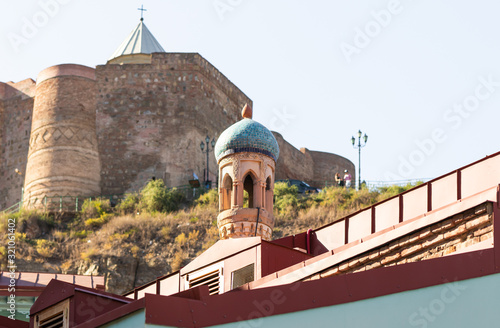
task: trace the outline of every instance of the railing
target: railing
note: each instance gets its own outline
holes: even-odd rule
[[[373,190],[377,188],[383,187],[394,186],[392,185],[401,186],[405,186],[409,184],[415,185],[417,184],[426,182],[432,180],[429,178],[423,178],[419,179],[400,180],[390,181],[362,181],[362,186],[368,188],[369,190]],[[321,189],[329,187],[340,187],[336,181],[332,180],[317,180],[311,181],[307,180],[306,182],[310,185]],[[356,187],[354,181],[353,182],[351,189]]]
[[[40,199],[36,198],[26,199],[24,206],[29,209],[36,208],[51,212],[77,212],[81,210],[83,203],[87,200],[109,200],[111,206],[113,207],[119,204],[126,196],[125,194],[113,195],[87,196],[46,196]],[[203,187],[197,188],[193,188],[189,185],[184,185],[182,186],[174,187],[188,200],[193,200],[197,198],[207,190]],[[20,211],[23,206],[23,202],[19,202],[8,208],[1,213],[11,214]],[[175,188],[167,188],[171,190]]]
[[[420,185],[393,197],[356,212],[346,217],[320,228],[315,231],[317,238],[326,248],[331,250],[353,241],[361,239],[379,231],[392,227],[402,222],[424,215],[429,212],[457,202],[463,199],[496,187],[500,184],[500,153],[496,153],[481,160]]]
[[[1,213],[10,214],[15,213],[20,211],[22,207],[22,202],[19,202],[2,211],[1,212]]]
[[[51,212],[77,212],[81,210],[83,203],[87,200],[109,200],[112,207],[116,206],[118,204],[124,199],[124,195],[103,195],[95,197],[83,196],[46,196],[41,199],[35,198],[27,199],[25,202],[25,207],[29,209],[35,208],[40,209]]]

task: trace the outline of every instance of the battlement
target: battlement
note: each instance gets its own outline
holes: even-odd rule
[[[19,96],[21,96],[24,98],[30,97],[34,97],[35,93],[35,88],[36,84],[35,81],[30,78],[15,83],[13,82],[9,82],[5,83],[0,81],[0,100],[5,100]]]

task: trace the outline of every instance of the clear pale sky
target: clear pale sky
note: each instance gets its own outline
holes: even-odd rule
[[[216,67],[254,101],[254,119],[280,133],[295,147],[336,153],[349,159],[358,167],[358,152],[352,147],[350,139],[360,129],[369,136],[367,145],[362,150],[362,178],[367,182],[433,178],[499,151],[498,130],[500,119],[500,3],[490,0],[465,1],[395,0],[372,1],[296,0],[146,0],[140,1],[42,0],[38,1],[4,1],[0,13],[0,81],[5,82],[34,78],[46,67],[64,63],[75,63],[93,67],[104,63],[137,24],[140,17],[139,6],[145,5],[144,22],[167,52],[198,52]]]

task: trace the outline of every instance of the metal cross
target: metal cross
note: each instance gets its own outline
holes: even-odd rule
[[[146,11],[147,11],[147,9],[143,9],[143,5],[141,5],[141,8],[136,9],[141,11],[141,22],[143,19],[143,12]]]

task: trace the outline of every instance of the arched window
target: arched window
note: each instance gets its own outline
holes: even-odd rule
[[[273,191],[271,188],[271,176],[270,176],[266,178],[265,197],[265,206],[266,210],[272,213],[273,209]]]
[[[232,194],[233,182],[231,176],[228,174],[226,174],[223,181],[222,189],[222,210],[226,210],[231,208]]]
[[[249,208],[253,208],[254,206],[254,183],[251,174],[249,174],[245,177],[244,181],[244,185],[243,183],[244,190],[248,195],[248,206]],[[244,207],[246,207],[245,204]]]

